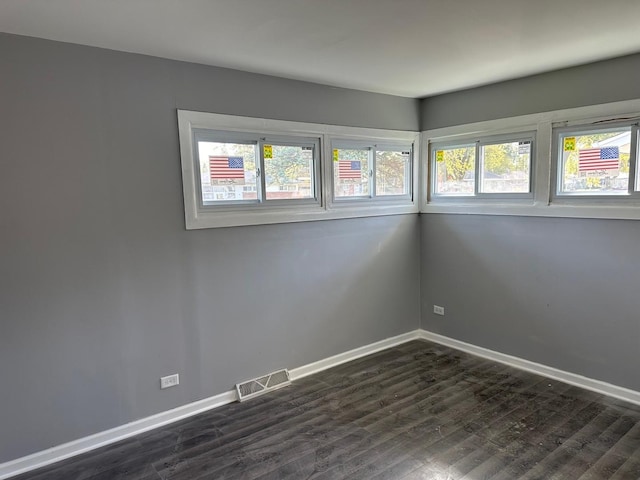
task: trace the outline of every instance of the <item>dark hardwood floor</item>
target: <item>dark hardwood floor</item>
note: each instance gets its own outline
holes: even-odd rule
[[[293,385],[241,404],[234,403],[18,477],[15,480],[65,479],[72,480],[319,479],[379,480],[520,479],[603,479],[640,479],[640,407],[427,342],[413,341],[297,381]]]

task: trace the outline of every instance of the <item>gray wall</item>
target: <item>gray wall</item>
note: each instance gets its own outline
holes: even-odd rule
[[[2,34],[0,38],[0,287],[0,379],[1,462],[232,389],[234,383],[283,367],[295,367],[419,327],[419,221],[416,215],[193,231],[184,229],[176,108],[355,126],[418,130],[418,104],[416,100],[359,92],[129,54]],[[159,376],[180,373],[181,386],[160,392]]]
[[[636,390],[640,390],[637,360],[640,349],[640,315],[638,244],[640,237],[640,221],[566,219],[553,218],[430,214],[422,216],[422,328],[470,343]],[[433,315],[433,304],[445,306],[445,317]]]
[[[473,344],[640,391],[640,378],[636,366],[640,345],[640,316],[638,246],[640,225],[637,221],[429,214],[421,216],[422,232],[421,306],[422,328]],[[425,99],[421,106],[422,129],[426,129],[573,107],[640,98],[640,54]],[[446,317],[433,315],[433,303],[445,306]]]
[[[636,54],[609,60],[499,83],[424,99],[421,104],[421,130],[507,117],[640,98],[640,54]]]

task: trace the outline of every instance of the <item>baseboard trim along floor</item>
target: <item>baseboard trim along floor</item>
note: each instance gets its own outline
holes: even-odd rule
[[[640,405],[640,392],[629,389],[561,370],[528,360],[502,353],[423,330],[418,330],[418,338],[434,342],[484,358],[491,360],[566,383],[632,403]]]
[[[437,343],[484,358],[547,377],[636,404],[640,404],[640,392],[603,382],[520,358],[494,351],[424,330],[419,329],[404,334],[392,337],[302,366],[290,370],[291,380],[296,380],[359,358],[417,339],[421,339]],[[11,461],[0,464],[0,480],[6,479],[98,448],[224,405],[238,400],[234,390],[226,392],[129,423]]]
[[[235,390],[210,397],[107,430],[14,460],[0,464],[0,480],[4,480],[13,476],[33,470],[125,439],[136,435],[201,413],[235,401],[237,397]]]
[[[9,478],[116,442],[145,432],[233,402],[238,400],[236,390],[231,390],[226,392],[141,419],[101,432],[13,460],[0,465],[0,480],[4,480]],[[290,370],[290,377],[293,381],[321,371],[377,352],[406,342],[420,338],[420,331],[416,330],[392,337],[339,354],[299,367]],[[257,376],[266,372],[256,372]]]

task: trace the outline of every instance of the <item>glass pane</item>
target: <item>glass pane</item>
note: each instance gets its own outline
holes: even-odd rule
[[[199,141],[198,145],[202,198],[204,204],[234,201],[257,200],[256,175],[256,165],[255,161],[257,148],[256,144],[245,144]]]
[[[410,151],[376,151],[376,196],[409,195],[409,175]]]
[[[313,182],[313,165],[314,151],[313,147],[288,146],[280,145],[264,145],[264,151],[266,194],[266,200],[291,199],[306,199],[315,197]]]
[[[560,189],[560,193],[588,195],[597,194],[628,194],[630,148],[631,140],[631,127],[597,133],[581,134],[564,134],[560,136],[560,148],[562,167],[562,175]]]
[[[487,193],[529,193],[530,191],[531,141],[521,142],[516,141],[482,146],[480,150],[481,162],[480,181],[480,192]]]
[[[369,172],[370,168],[369,161],[369,150],[347,149],[335,149],[333,166],[334,174],[334,194],[336,198],[341,198],[369,196]]]
[[[441,195],[473,195],[475,191],[475,145],[471,145],[452,148],[439,149],[435,151],[435,193]]]

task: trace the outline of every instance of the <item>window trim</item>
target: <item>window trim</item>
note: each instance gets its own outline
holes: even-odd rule
[[[260,188],[264,191],[264,196],[261,204],[266,208],[281,205],[291,206],[296,205],[319,205],[321,197],[320,193],[322,180],[320,167],[321,149],[321,137],[296,137],[268,135],[261,138],[259,142],[259,147],[260,167],[262,171],[260,175]],[[304,147],[313,146],[312,182],[314,191],[312,197],[308,198],[281,200],[267,198],[266,183],[266,167],[264,155],[264,145]]]
[[[415,150],[415,142],[383,141],[378,142],[358,140],[348,140],[337,137],[331,139],[331,154],[335,149],[352,150],[367,150],[370,162],[369,181],[369,195],[364,196],[342,197],[335,197],[335,161],[330,161],[331,191],[330,201],[333,206],[338,207],[348,204],[361,204],[374,203],[380,205],[413,202],[416,195],[417,189],[415,185],[412,165],[416,165]],[[409,163],[405,170],[406,180],[408,187],[408,193],[400,195],[376,195],[377,181],[376,177],[377,171],[377,162],[376,153],[380,151],[394,151],[401,152],[409,150]]]
[[[640,205],[640,194],[636,181],[638,158],[638,139],[639,131],[637,119],[636,121],[615,121],[557,127],[553,129],[552,147],[553,163],[552,161],[551,182],[552,187],[550,202],[554,204],[592,204],[596,203],[606,205],[627,204],[631,205],[635,203]],[[593,133],[620,130],[630,127],[630,143],[629,176],[627,188],[627,193],[613,194],[596,193],[592,194],[575,194],[561,192],[564,173],[564,166],[563,155],[561,151],[560,138],[565,134],[570,132],[578,136]]]
[[[477,151],[477,142],[471,139],[457,139],[450,142],[438,142],[430,143],[429,148],[429,166],[428,170],[430,179],[429,186],[429,190],[427,193],[430,202],[459,202],[475,198],[475,193],[455,195],[456,194],[437,193],[437,177],[436,172],[437,164],[436,151],[460,148],[474,148],[475,157],[474,160],[474,177],[477,177],[478,158]],[[474,192],[476,188],[474,185]]]
[[[198,209],[206,209],[214,206],[221,209],[228,208],[254,208],[260,203],[259,199],[260,187],[257,181],[255,186],[258,193],[258,197],[255,201],[251,200],[237,200],[223,201],[216,204],[206,205],[203,199],[202,180],[200,166],[198,143],[202,141],[220,142],[223,138],[225,142],[246,145],[254,145],[256,150],[256,156],[255,160],[258,164],[258,141],[253,141],[255,135],[248,133],[228,132],[203,129],[193,129],[193,153],[192,155],[193,167],[196,179]]]
[[[412,166],[416,161],[415,150],[415,144],[411,143],[387,143],[381,142],[375,145],[376,148],[373,153],[373,158],[374,164],[372,189],[374,197],[377,201],[394,202],[412,201],[418,194],[417,190],[414,186],[414,178]],[[405,168],[405,176],[408,193],[399,195],[380,195],[376,194],[377,184],[377,161],[376,152],[400,152],[402,156],[404,151],[409,151],[409,161]]]
[[[178,109],[177,114],[186,229],[195,229],[325,220],[419,213],[418,171],[420,163],[417,152],[421,152],[419,132],[367,128],[297,122],[191,111]],[[260,205],[216,205],[212,208],[206,209],[200,206],[199,176],[195,170],[193,129],[220,131],[241,135],[248,133],[257,134],[267,138],[281,137],[294,138],[317,138],[319,143],[319,161],[317,166],[316,189],[317,200],[312,203],[287,201],[282,204],[271,199]],[[383,144],[412,144],[411,184],[412,198],[384,199],[380,201],[364,201],[332,202],[332,189],[331,144],[336,139]],[[258,153],[264,155],[261,148]]]
[[[429,203],[491,202],[507,200],[517,202],[532,202],[534,197],[535,179],[536,130],[531,130],[508,133],[502,133],[487,135],[456,138],[451,141],[429,142],[429,166],[428,170],[430,178],[428,195]],[[480,153],[483,146],[518,142],[529,141],[531,146],[529,170],[529,192],[481,192],[481,173],[482,161]],[[469,194],[447,194],[437,193],[437,178],[435,174],[437,166],[436,151],[458,148],[475,147],[474,174],[474,192]]]
[[[551,175],[554,169],[552,149],[553,129],[568,126],[595,124],[622,120],[631,122],[640,120],[640,99],[577,107],[457,125],[421,131],[421,165],[422,171],[420,212],[427,214],[456,214],[503,215],[578,218],[592,218],[640,220],[640,208],[633,202],[615,199],[611,201],[599,200],[597,196],[589,197],[590,202],[575,202],[569,198],[564,202],[552,201],[552,191],[555,184],[551,184]],[[508,199],[500,200],[481,200],[467,197],[455,202],[434,202],[428,195],[431,180],[430,163],[430,147],[432,143],[484,135],[521,132],[529,130],[536,130],[535,154],[534,195],[530,203],[517,202]]]
[[[232,210],[237,211],[255,209],[264,209],[279,206],[319,205],[319,188],[318,184],[321,178],[320,169],[320,149],[321,139],[314,137],[291,136],[283,135],[268,135],[264,136],[255,132],[238,132],[197,128],[192,130],[193,136],[193,151],[192,158],[195,177],[195,184],[198,195],[198,209],[205,211],[209,210],[214,211]],[[235,200],[206,203],[203,201],[202,184],[198,146],[198,141],[208,141],[222,143],[234,143],[248,145],[254,145],[256,149],[256,188],[257,196],[256,200]],[[310,198],[279,200],[267,199],[264,150],[264,145],[289,146],[312,146],[314,150],[313,164],[314,196]]]

